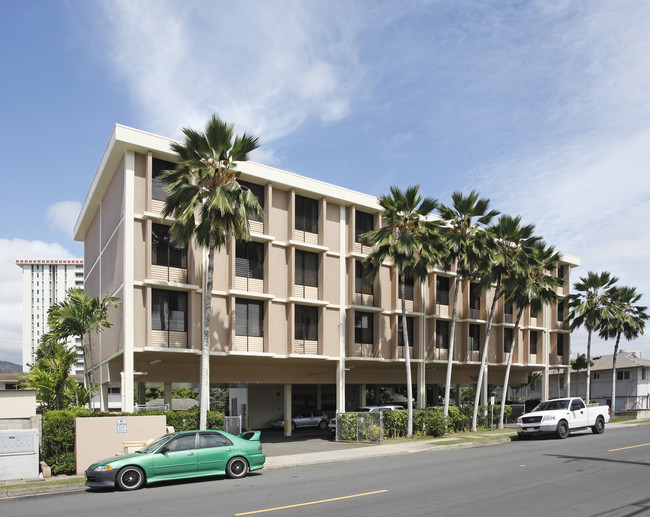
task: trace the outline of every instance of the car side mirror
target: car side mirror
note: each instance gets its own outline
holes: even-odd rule
[[[170,451],[168,445],[164,445],[164,446],[160,448],[157,452],[160,453],[165,453]]]

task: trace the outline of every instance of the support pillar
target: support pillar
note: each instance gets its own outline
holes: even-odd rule
[[[360,384],[359,387],[359,397],[358,401],[359,403],[359,407],[362,407],[367,405],[366,389],[366,384]]]
[[[285,384],[284,387],[284,436],[291,436],[292,434],[291,426],[292,410],[292,384]]]
[[[481,387],[482,392],[481,395],[481,405],[485,406],[487,407],[489,399],[488,394],[489,396],[488,385],[488,368],[486,364],[484,371],[483,380],[483,384]]]
[[[424,409],[426,406],[426,391],[425,368],[425,362],[423,361],[418,363],[417,376],[417,409]]]
[[[100,411],[107,412],[109,411],[109,403],[108,385],[109,384],[105,383],[100,385]]]

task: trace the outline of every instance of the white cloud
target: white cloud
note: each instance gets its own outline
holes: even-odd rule
[[[15,239],[0,239],[0,359],[16,363],[22,363],[22,271],[16,264],[16,260],[21,259],[52,258],[74,258],[70,252],[59,244],[40,241],[31,241],[13,238]]]
[[[62,201],[54,204],[48,207],[47,212],[48,222],[53,226],[65,232],[66,237],[72,239],[74,226],[81,210],[81,203],[74,201]]]

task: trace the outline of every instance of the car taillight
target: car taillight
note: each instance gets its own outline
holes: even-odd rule
[[[259,445],[258,447],[258,451],[262,452],[262,445]]]

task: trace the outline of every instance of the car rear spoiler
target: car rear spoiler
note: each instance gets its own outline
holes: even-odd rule
[[[238,435],[240,438],[251,441],[260,441],[261,433],[261,431],[257,430],[253,430],[255,431],[247,431]]]

